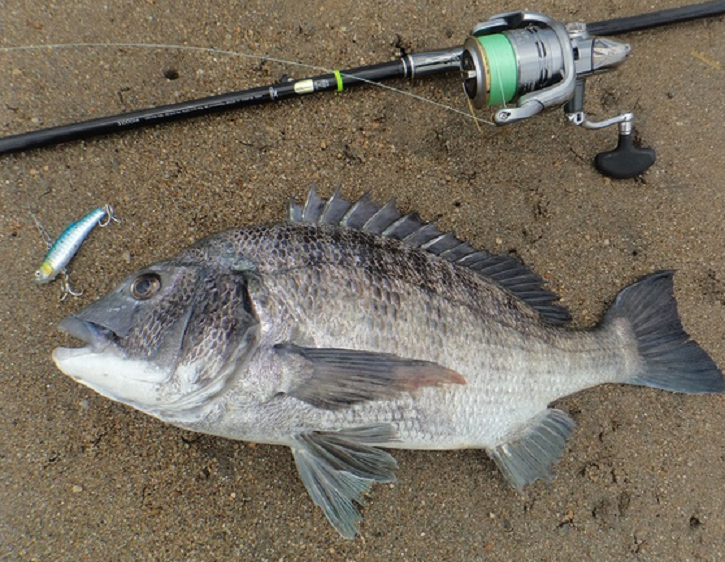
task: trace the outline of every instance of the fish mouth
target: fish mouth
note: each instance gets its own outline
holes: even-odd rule
[[[110,329],[100,325],[74,316],[71,316],[64,319],[59,323],[58,328],[62,331],[80,340],[87,345],[79,348],[67,348],[59,347],[53,353],[60,359],[73,358],[89,354],[100,354],[106,351],[109,346],[117,339],[117,335]]]
[[[143,359],[129,358],[119,346],[120,337],[112,330],[100,324],[74,316],[70,316],[59,323],[59,329],[82,341],[86,345],[76,348],[57,347],[52,353],[52,358],[59,370],[77,382],[86,386],[106,397],[132,406],[143,411],[151,413],[150,408],[158,406],[160,398],[158,391],[161,384],[169,378],[168,372]]]

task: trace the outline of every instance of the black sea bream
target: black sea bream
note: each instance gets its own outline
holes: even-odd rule
[[[722,374],[707,354],[682,329],[673,295],[672,271],[651,274],[622,290],[598,327],[580,331],[563,328],[569,313],[555,304],[556,296],[542,288],[541,279],[511,257],[484,253],[412,215],[401,216],[391,202],[381,208],[364,198],[352,204],[335,195],[325,202],[312,190],[304,206],[292,204],[287,223],[234,229],[205,238],[171,258],[131,274],[114,291],[62,322],[60,327],[87,344],[80,349],[57,348],[52,355],[60,370],[103,395],[180,427],[227,438],[290,446],[305,487],[337,530],[345,537],[354,537],[362,519],[355,504],[374,482],[393,482],[396,460],[382,448],[437,449],[484,448],[514,487],[553,477],[552,465],[560,459],[574,422],[565,412],[547,407],[553,400],[602,383],[638,384],[677,392],[704,393],[725,391]]]

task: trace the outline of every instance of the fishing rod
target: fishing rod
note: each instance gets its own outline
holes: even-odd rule
[[[437,74],[456,72],[460,74],[464,91],[475,107],[504,106],[494,112],[493,123],[501,126],[530,118],[551,107],[563,107],[566,119],[571,124],[592,130],[615,126],[619,129],[617,147],[596,155],[595,166],[604,175],[620,179],[636,177],[653,165],[657,156],[653,149],[636,146],[632,138],[634,114],[629,111],[602,121],[590,121],[583,110],[587,77],[614,69],[624,61],[630,52],[630,45],[602,37],[725,14],[725,1],[713,1],[624,18],[619,18],[590,23],[562,23],[537,12],[521,11],[498,14],[475,26],[464,45],[436,51],[405,55],[394,61],[331,72],[309,78],[297,79],[254,88],[28,132],[0,138],[0,154],[15,152],[226,110],[273,102],[318,92],[335,91],[340,92],[349,87],[395,79],[410,79]]]

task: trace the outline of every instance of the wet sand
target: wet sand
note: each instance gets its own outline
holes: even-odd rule
[[[451,111],[379,87],[313,97],[0,158],[0,374],[0,560],[423,560],[713,560],[725,558],[725,397],[677,395],[638,387],[602,386],[557,402],[578,422],[553,484],[537,483],[521,494],[510,489],[483,451],[398,452],[398,483],[374,487],[365,510],[361,539],[341,540],[307,495],[286,448],[242,443],[184,432],[96,395],[58,372],[49,357],[53,347],[71,342],[55,328],[59,320],[105,293],[128,272],[169,255],[202,236],[231,226],[281,220],[290,196],[302,197],[313,182],[325,196],[338,187],[350,198],[369,192],[379,202],[394,196],[404,210],[415,210],[481,248],[515,254],[546,278],[572,312],[576,327],[593,326],[621,287],[645,273],[676,268],[676,292],[685,328],[725,367],[725,238],[722,233],[725,181],[725,116],[721,108],[725,61],[725,20],[718,19],[628,35],[634,54],[619,71],[590,80],[586,108],[596,120],[634,109],[642,141],[658,150],[658,163],[639,180],[609,181],[589,165],[595,154],[615,144],[614,131],[591,132],[565,126],[558,110],[501,130],[482,125]],[[557,19],[593,21],[637,13],[636,5],[618,0],[594,5],[564,1],[533,4],[319,1],[303,9],[293,0],[241,3],[162,0],[46,3],[5,0],[0,16],[0,46],[79,42],[177,43],[292,59],[328,68],[345,68],[392,59],[399,45],[416,52],[461,43],[474,23],[511,8],[537,9]],[[3,135],[278,81],[283,73],[300,78],[318,71],[276,63],[171,49],[83,48],[0,53],[0,131]],[[106,201],[112,203],[123,222],[93,232],[69,268],[82,297],[58,302],[59,284],[39,287],[31,279],[46,250],[29,214],[32,209],[50,234],[57,236],[68,223]],[[469,110],[455,76],[396,86],[465,113]],[[645,9],[675,7],[679,2],[652,0]]]

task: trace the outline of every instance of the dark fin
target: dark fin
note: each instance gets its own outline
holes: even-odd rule
[[[476,253],[476,250],[469,243],[465,242],[461,242],[456,246],[439,254],[442,257],[452,262],[457,262],[465,257]]]
[[[424,249],[425,244],[439,237],[443,233],[432,223],[427,223],[407,236],[403,241],[410,247]]]
[[[540,479],[551,481],[555,474],[552,466],[560,460],[564,452],[566,439],[576,424],[567,413],[556,409],[548,409],[531,420],[508,441],[498,446],[489,453],[510,484],[520,490],[526,485]]]
[[[401,216],[396,207],[395,200],[391,199],[372,217],[364,225],[363,230],[375,234],[382,234],[385,229],[392,223],[398,220]]]
[[[352,204],[340,222],[340,226],[360,230],[364,230],[365,224],[381,209],[378,205],[371,201],[367,192],[359,200]]]
[[[382,236],[399,240],[403,240],[412,233],[421,228],[422,221],[416,211],[403,216],[394,221],[383,230]]]
[[[293,197],[290,201],[287,214],[287,221],[292,222],[302,222],[302,211],[303,207],[297,203]]]
[[[538,311],[544,319],[550,323],[560,325],[571,320],[568,311],[554,302],[559,298],[556,294],[543,289],[544,281],[514,257],[503,255],[493,255],[487,252],[477,250],[451,233],[443,233],[432,223],[424,222],[416,212],[401,216],[392,200],[381,207],[370,200],[367,194],[353,204],[344,200],[337,190],[327,202],[320,198],[313,185],[304,206],[298,205],[292,200],[288,214],[288,221],[317,224],[332,224],[355,229],[403,241],[406,245],[437,255],[449,261],[476,271],[512,293]]]
[[[323,217],[329,203],[319,197],[317,193],[314,183],[309,191],[304,205],[297,204],[294,198],[290,200],[290,203],[287,216],[287,220],[291,222],[297,222],[317,224],[323,222]]]
[[[445,252],[446,252],[461,245],[461,241],[455,237],[452,233],[444,233],[430,240],[422,245],[421,248],[429,252],[439,256]]]
[[[291,447],[300,476],[314,503],[320,507],[337,531],[346,539],[353,539],[359,531],[362,517],[355,503],[364,505],[363,493],[368,492],[374,482],[386,483],[395,481],[393,470],[398,467],[395,459],[388,453],[375,447],[396,441],[395,431],[390,424],[378,424],[333,432],[306,432],[295,436]]]
[[[494,281],[501,286],[507,289],[535,309],[551,324],[562,325],[570,321],[571,317],[567,309],[555,303],[559,297],[554,293],[543,289],[544,280],[516,259],[510,256],[494,255],[490,254],[474,262],[469,267]]]
[[[412,392],[423,387],[435,387],[445,384],[466,384],[464,377],[458,373],[431,362],[401,358],[394,355],[355,350],[330,348],[326,349],[305,348],[290,344],[280,344],[274,347],[280,353],[291,357],[291,361],[297,361],[293,369],[301,374],[299,381],[292,384],[287,394],[319,408],[337,409],[365,401],[394,399],[406,392]]]
[[[479,264],[491,258],[493,255],[488,252],[484,250],[478,250],[465,255],[456,260],[454,262],[466,267],[470,269],[474,269]]]
[[[314,184],[309,191],[307,199],[303,208],[301,222],[310,223],[317,223],[325,207],[325,201],[318,196]]]
[[[342,198],[338,189],[333,194],[327,202],[318,223],[321,224],[332,224],[337,225],[349,208],[351,203]]]
[[[603,325],[610,325],[620,319],[627,319],[635,336],[639,353],[645,366],[631,379],[623,382],[647,386],[675,392],[692,393],[717,393],[725,391],[725,381],[720,370],[706,352],[684,331],[678,313],[673,288],[673,271],[661,271],[644,277],[622,290],[604,317]]]

